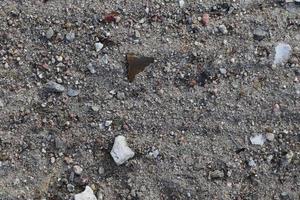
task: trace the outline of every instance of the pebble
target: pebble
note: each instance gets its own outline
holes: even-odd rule
[[[225,175],[223,171],[219,170],[216,170],[210,173],[210,177],[213,179],[219,179],[224,177]]]
[[[125,98],[125,93],[123,92],[118,92],[117,95],[117,99],[122,100],[126,99]]]
[[[258,28],[254,30],[253,35],[254,39],[260,41],[264,39],[268,34],[269,33],[264,30],[260,28]]]
[[[179,0],[179,7],[182,8],[183,8],[184,4],[185,4],[184,0]]]
[[[2,99],[0,99],[0,108],[4,107],[4,103]]]
[[[74,196],[74,200],[97,200],[97,198],[94,194],[93,190],[88,186],[86,186],[84,191],[75,195]]]
[[[255,167],[256,165],[255,161],[251,158],[248,162],[248,165],[251,167]]]
[[[99,175],[105,174],[104,173],[105,171],[103,167],[101,165],[98,169],[98,171]]]
[[[100,109],[100,107],[96,105],[94,105],[90,108],[95,112],[98,112]]]
[[[98,42],[99,43],[95,43],[95,46],[96,52],[99,52],[104,46],[102,43]]]
[[[272,133],[266,133],[266,139],[269,141],[273,141],[275,139],[275,135]]]
[[[68,88],[67,94],[68,96],[73,97],[78,96],[80,92],[79,90],[69,89]]]
[[[275,55],[274,62],[275,65],[279,64],[283,64],[283,63],[287,62],[291,55],[292,51],[292,49],[290,45],[285,43],[279,43],[275,48],[275,53],[276,51]]]
[[[87,67],[91,74],[95,74],[96,72],[96,71],[93,64],[91,63],[90,62],[87,66]]]
[[[228,31],[225,25],[223,25],[223,24],[219,26],[218,29],[222,34],[227,34],[228,32]]]
[[[127,144],[126,139],[124,136],[120,135],[115,138],[113,147],[110,153],[113,159],[117,165],[121,165],[131,158],[134,157],[135,153],[129,148]]]
[[[81,175],[83,170],[79,165],[74,165],[73,168],[74,173],[77,175]]]
[[[74,185],[70,184],[67,184],[67,190],[70,192],[74,192],[75,188]]]
[[[209,23],[209,14],[208,13],[204,13],[202,17],[202,20],[201,21],[204,26],[207,26]]]
[[[219,69],[221,74],[226,75],[227,71],[225,68],[221,68]]]
[[[253,137],[250,137],[251,144],[258,145],[263,145],[265,141],[265,137],[261,134],[257,135]]]
[[[104,126],[107,127],[111,126],[111,125],[113,121],[109,120],[107,120],[106,122],[105,120]]]
[[[47,91],[51,92],[60,93],[64,92],[65,91],[65,87],[64,86],[53,81],[49,81],[46,85],[45,87]]]
[[[70,42],[72,42],[75,38],[75,33],[74,32],[70,32],[66,34],[66,39]]]
[[[54,30],[50,27],[47,31],[46,33],[46,37],[47,39],[51,39],[52,38],[54,34]]]
[[[140,32],[137,30],[135,30],[134,33],[135,38],[140,38],[141,36]]]

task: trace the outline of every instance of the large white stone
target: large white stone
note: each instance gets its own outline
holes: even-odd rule
[[[135,153],[129,148],[127,144],[126,139],[124,136],[120,135],[115,138],[113,147],[110,153],[112,157],[117,165],[120,165],[124,163],[135,155]]]
[[[282,64],[288,61],[289,57],[291,56],[292,50],[291,46],[289,44],[283,43],[279,43],[275,48],[275,50],[276,54],[275,52],[274,64]]]
[[[85,190],[83,192],[79,193],[74,196],[74,200],[97,200],[96,196],[94,194],[92,189],[88,186],[86,186]]]

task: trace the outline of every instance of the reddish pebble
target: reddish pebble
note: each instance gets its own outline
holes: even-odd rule
[[[202,24],[205,26],[207,26],[209,22],[209,14],[205,13],[204,15],[203,13],[202,20]]]

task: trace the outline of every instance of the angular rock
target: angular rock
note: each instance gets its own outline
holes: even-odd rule
[[[257,135],[253,137],[250,138],[251,144],[258,145],[263,145],[266,139],[265,138],[262,134],[258,134],[260,135]]]
[[[96,196],[94,194],[93,190],[88,186],[86,186],[85,190],[82,192],[75,195],[74,196],[74,200],[97,200]]]
[[[112,157],[117,165],[120,165],[124,163],[131,158],[134,157],[135,153],[129,148],[127,144],[126,139],[124,136],[120,135],[121,136],[117,136],[115,139],[113,147],[110,153]]]
[[[51,39],[53,37],[54,33],[53,29],[51,27],[47,30],[46,35],[47,40],[48,39]]]
[[[102,43],[98,42],[99,43],[95,43],[95,46],[96,52],[99,52],[104,46]]]
[[[254,30],[253,34],[253,38],[256,40],[260,41],[264,39],[266,36],[267,38],[268,32],[260,28],[258,28]]]
[[[75,33],[74,32],[70,32],[66,34],[66,40],[69,40],[67,41],[72,42],[75,38]]]

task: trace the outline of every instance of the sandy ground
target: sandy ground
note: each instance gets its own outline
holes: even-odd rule
[[[266,200],[270,199],[299,200],[300,192],[300,5],[271,0],[218,1],[128,0],[105,1],[101,0],[70,1],[56,0],[0,0],[0,199],[45,199],[53,200],[72,199],[74,195],[84,190],[86,185],[90,186],[99,200],[128,199],[136,200],[177,199],[207,199]],[[118,167],[109,155],[116,135],[124,135],[136,156]],[[131,53],[155,58],[155,62],[147,67],[130,83],[127,78],[126,53]],[[275,47],[283,42],[291,46],[292,52],[287,61],[279,65],[274,65]],[[64,92],[55,92],[45,89],[48,81],[53,81],[65,87]],[[106,17],[113,11],[118,13],[116,22],[105,22]],[[260,135],[263,145],[255,145],[250,139]],[[105,46],[96,52],[95,44],[100,42]],[[82,172],[76,174],[73,166],[80,166]],[[208,14],[210,21],[203,21],[203,14]]]

